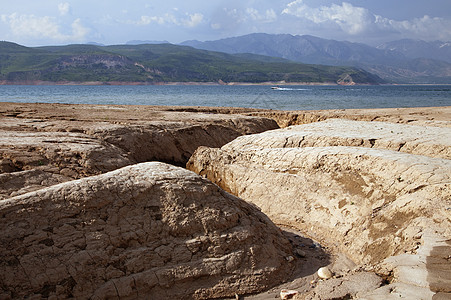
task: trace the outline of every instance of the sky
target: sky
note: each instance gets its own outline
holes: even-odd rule
[[[411,39],[451,41],[451,0],[298,0],[163,0],[0,0],[0,40],[9,41],[28,46],[59,45],[95,42],[108,45],[125,43],[132,40],[151,41],[167,41],[173,43],[178,43],[188,40],[214,40],[254,33],[309,35],[343,41],[360,42],[376,46],[382,43],[394,40],[407,38]]]

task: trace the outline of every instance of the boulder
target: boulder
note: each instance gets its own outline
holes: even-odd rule
[[[287,262],[287,257],[293,256],[290,243],[267,217],[252,205],[221,190],[217,186],[189,171],[162,163],[150,162],[122,168],[105,174],[71,181],[0,201],[0,254],[0,299],[28,297],[94,299],[120,298],[127,299],[207,299],[253,293],[269,288],[285,280],[291,273],[293,265]]]

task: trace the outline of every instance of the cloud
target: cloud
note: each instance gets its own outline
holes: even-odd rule
[[[173,19],[172,15],[171,17],[167,16],[167,18],[160,17],[154,16],[141,16],[140,20],[135,22],[136,21],[131,21],[127,23],[144,26],[152,23],[156,23],[162,25],[166,23],[168,23],[169,20],[173,20]]]
[[[137,21],[127,21],[126,23],[135,25],[144,26],[154,23],[160,25],[170,25],[170,24],[179,26],[183,26],[191,28],[197,26],[203,22],[204,18],[203,14],[199,13],[190,14],[186,14],[185,17],[177,17],[171,13],[167,13],[163,16],[143,16]]]
[[[19,15],[16,13],[9,15],[2,15],[1,20],[8,25],[14,38],[23,39],[23,38],[36,40],[43,39],[50,39],[56,42],[80,42],[84,40],[89,32],[89,29],[83,26],[80,19],[77,19],[72,23],[70,32],[63,33],[60,26],[54,18],[48,16],[40,17],[33,15]]]
[[[273,8],[263,8],[257,9],[251,6],[243,7],[223,8],[216,10],[209,20],[210,22],[210,27],[216,35],[224,35],[228,36],[245,34],[253,32],[259,32],[270,31],[269,27],[278,21],[278,15]]]
[[[448,41],[451,36],[451,21],[443,18],[435,17],[431,17],[427,15],[421,18],[415,18],[412,20],[397,21],[384,18],[380,16],[376,16],[376,22],[380,28],[397,32],[407,36],[428,40],[433,39],[440,39]]]
[[[219,23],[213,23],[210,25],[211,29],[216,30],[220,30],[222,27],[223,26]]]
[[[294,16],[303,21],[308,21],[317,26],[322,30],[330,30],[339,29],[344,33],[351,36],[359,36],[363,37],[369,34],[377,34],[381,35],[386,34],[398,35],[399,37],[410,38],[437,39],[443,38],[448,40],[451,35],[451,21],[441,18],[432,18],[426,15],[422,18],[416,18],[412,20],[406,20],[400,21],[389,19],[379,15],[374,14],[366,8],[354,6],[348,2],[344,2],[340,5],[332,4],[329,6],[311,7],[305,4],[303,0],[295,0],[287,5],[281,14]]]
[[[296,1],[289,3],[286,8],[282,11],[282,14],[289,14],[301,18],[306,19],[316,24],[322,24],[330,22],[336,24],[345,32],[352,35],[362,33],[373,25],[375,18],[367,9],[360,7],[356,7],[349,3],[345,2],[340,5],[332,4],[330,7],[324,6],[317,8],[313,8],[303,4],[303,0],[296,0]]]
[[[179,22],[175,16],[171,14],[168,13],[163,16],[141,16],[140,20],[136,22],[134,21],[130,21],[127,23],[144,26],[154,23],[161,25],[168,24],[172,24],[179,25]]]
[[[58,5],[58,9],[59,11],[61,16],[67,15],[70,11],[70,4],[68,3],[61,3],[59,4]]]
[[[77,41],[81,41],[85,40],[86,37],[90,31],[89,29],[85,27],[81,24],[81,20],[78,18],[71,24],[72,31],[72,35],[66,37],[66,39],[74,40]]]
[[[277,20],[277,15],[273,9],[267,9],[263,14],[258,11],[257,9],[253,8],[248,8],[247,7],[246,12],[248,16],[252,21],[265,22],[273,22]]]
[[[204,17],[201,13],[194,13],[196,14],[189,15],[189,18],[184,20],[183,23],[186,27],[190,27],[190,28],[198,26],[203,21]]]

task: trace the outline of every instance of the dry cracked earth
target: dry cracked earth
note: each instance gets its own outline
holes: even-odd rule
[[[0,103],[0,299],[269,299],[280,298],[282,290],[294,290],[293,299],[451,299],[451,107],[293,112],[230,108],[122,106]],[[316,271],[326,265],[332,274],[322,280]]]

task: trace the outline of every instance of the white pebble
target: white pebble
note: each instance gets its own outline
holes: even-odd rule
[[[328,269],[330,268],[324,267],[320,268],[317,272],[318,276],[322,279],[330,279],[332,276],[332,272]]]
[[[293,256],[290,256],[286,257],[286,259],[289,263],[290,262],[294,261],[294,257]]]

